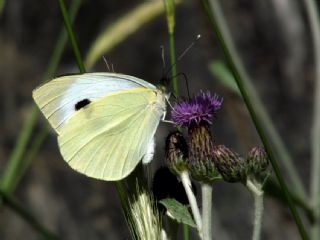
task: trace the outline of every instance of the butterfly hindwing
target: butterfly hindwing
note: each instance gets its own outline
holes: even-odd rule
[[[165,110],[165,103],[159,100],[157,96],[157,90],[142,88],[137,88],[109,94],[95,101],[77,111],[64,125],[59,134],[58,139],[60,150],[65,161],[74,169],[88,176],[105,180],[118,180],[123,178],[129,174],[143,157],[148,154],[150,145],[153,141],[154,134],[163,115]]]

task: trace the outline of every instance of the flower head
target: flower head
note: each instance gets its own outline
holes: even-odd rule
[[[181,126],[188,127],[193,124],[200,125],[201,123],[212,124],[212,120],[214,119],[216,112],[220,108],[222,104],[222,100],[217,95],[213,95],[208,92],[199,92],[201,93],[192,98],[187,100],[184,100],[174,105],[172,113],[172,119],[176,124]]]

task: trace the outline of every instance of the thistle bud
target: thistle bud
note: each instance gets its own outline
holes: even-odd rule
[[[184,172],[187,168],[188,148],[188,147],[186,142],[183,136],[180,132],[176,131],[177,132],[170,133],[167,138],[166,141],[166,151],[165,162],[168,167],[174,174],[179,175],[183,170]]]
[[[225,181],[230,182],[245,182],[246,180],[246,171],[247,173],[246,166],[247,168],[246,163],[243,158],[242,158],[235,152],[223,145],[217,145],[219,146],[214,146],[212,153],[213,153],[215,165],[221,175]]]
[[[267,170],[269,163],[267,154],[264,148],[260,147],[254,147],[248,152],[247,157],[247,161],[248,169],[252,175],[259,175]]]
[[[198,125],[194,125],[189,128],[189,156],[188,163],[189,171],[191,172],[191,176],[196,180],[204,182],[210,182],[218,178],[219,174],[215,166],[213,159],[212,152],[213,146],[213,142],[211,134],[209,130],[209,126],[205,124]]]

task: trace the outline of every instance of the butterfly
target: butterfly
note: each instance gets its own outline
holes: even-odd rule
[[[111,181],[123,179],[131,173],[139,162],[147,163],[152,160],[155,145],[154,136],[160,121],[165,118],[166,110],[166,103],[169,97],[164,91],[141,79],[127,75],[115,73],[88,73],[79,75],[62,76],[40,86],[33,91],[33,98],[40,109],[58,135],[58,143],[62,157],[74,170],[93,178]]]

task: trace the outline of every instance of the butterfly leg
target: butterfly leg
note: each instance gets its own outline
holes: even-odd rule
[[[161,121],[165,123],[176,124],[174,122],[169,120],[163,120],[165,119],[161,120]]]

